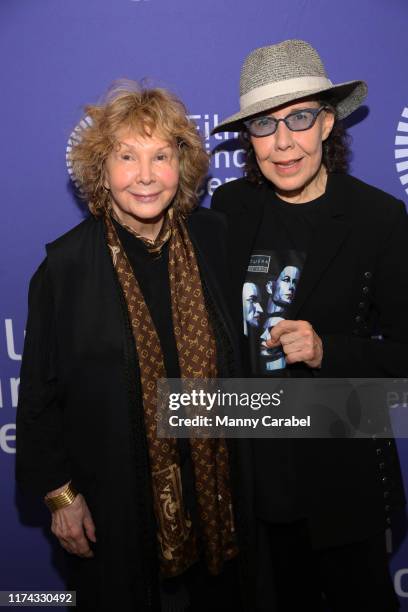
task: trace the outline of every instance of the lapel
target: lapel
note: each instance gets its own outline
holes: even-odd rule
[[[328,213],[317,227],[311,239],[310,246],[295,296],[288,313],[288,319],[296,319],[300,310],[311,293],[317,285],[322,275],[329,266],[350,231],[350,223],[347,217],[345,197],[341,175],[329,175],[327,185],[326,192],[328,199]]]

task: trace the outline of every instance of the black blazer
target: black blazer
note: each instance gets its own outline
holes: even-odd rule
[[[330,377],[406,377],[408,373],[407,351],[408,347],[408,224],[404,204],[391,196],[348,175],[333,174],[328,177],[329,216],[316,228],[288,318],[309,321],[323,341],[323,360],[321,370],[315,371],[314,375]],[[296,441],[301,458],[300,481],[304,483],[304,495],[307,500],[310,531],[313,544],[318,548],[361,540],[379,531],[389,524],[392,509],[405,503],[398,457],[394,440],[370,440]],[[245,353],[245,340],[242,330],[242,287],[264,206],[269,204],[272,185],[255,186],[245,179],[239,179],[216,189],[211,207],[226,214],[228,223],[228,243],[233,321]],[[381,334],[382,340],[372,338]]]
[[[153,521],[148,462],[137,357],[124,299],[107,249],[103,220],[90,218],[47,246],[47,257],[31,280],[29,295],[29,313],[21,373],[20,395],[17,416],[16,476],[21,486],[43,495],[71,479],[88,503],[96,526],[95,558],[84,560],[70,555],[71,575],[78,590],[78,609],[158,610],[157,545]],[[221,215],[203,209],[195,211],[188,219],[188,228],[196,252],[204,289],[217,339],[217,351],[224,376],[236,375],[239,366],[233,327],[223,294],[227,283],[225,244],[226,225]]]

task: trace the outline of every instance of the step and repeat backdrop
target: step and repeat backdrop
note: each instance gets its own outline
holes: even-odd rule
[[[74,196],[65,165],[65,148],[70,132],[81,117],[84,104],[97,101],[116,78],[146,79],[149,84],[170,88],[184,100],[212,156],[211,170],[203,188],[203,205],[209,206],[212,193],[222,183],[241,177],[244,157],[232,133],[210,134],[211,129],[224,117],[238,110],[239,74],[242,61],[251,49],[290,38],[304,38],[319,50],[334,83],[361,78],[369,83],[369,95],[365,105],[347,124],[353,139],[352,174],[408,202],[408,77],[406,72],[408,5],[406,0],[342,0],[295,0],[285,3],[274,0],[204,0],[193,2],[185,0],[1,0],[0,6],[1,116],[0,163],[1,205],[0,242],[0,478],[1,489],[0,520],[0,589],[62,589],[63,556],[48,531],[49,516],[41,501],[20,496],[14,484],[15,418],[19,387],[19,375],[27,310],[27,287],[30,278],[44,256],[44,245],[82,220],[84,213]],[[392,574],[403,611],[408,609],[408,539],[394,533],[388,544],[392,557]],[[408,439],[398,441],[405,481],[408,489]]]

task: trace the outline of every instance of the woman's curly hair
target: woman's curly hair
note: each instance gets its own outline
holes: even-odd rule
[[[335,117],[335,121],[329,137],[322,143],[322,162],[329,173],[347,173],[349,168],[349,164],[351,153],[350,147],[351,139],[341,121],[336,118],[335,102],[331,101],[320,99],[318,103],[327,107],[329,111],[334,113]],[[248,131],[245,127],[240,134],[240,141],[246,154],[245,161],[244,174],[249,181],[256,184],[262,184],[266,180],[259,168],[253,147],[250,140]]]
[[[87,201],[90,212],[97,217],[110,207],[110,192],[104,188],[105,159],[118,144],[117,137],[118,130],[127,129],[133,134],[143,137],[149,137],[155,134],[177,146],[180,170],[178,190],[173,202],[174,208],[184,215],[191,211],[198,202],[197,191],[208,170],[209,157],[204,148],[196,126],[188,117],[184,104],[173,94],[162,88],[145,88],[134,81],[117,81],[110,89],[103,103],[96,105],[88,105],[85,110],[87,116],[85,120],[88,126],[76,132],[76,140],[68,156],[73,176],[78,187],[80,197]]]

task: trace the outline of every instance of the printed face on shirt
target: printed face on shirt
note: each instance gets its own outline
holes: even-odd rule
[[[117,145],[107,158],[105,164],[105,174],[104,187],[110,190],[112,207],[120,220],[131,227],[142,235],[147,226],[154,224],[160,225],[166,210],[171,203],[178,189],[179,177],[179,160],[176,146],[155,134],[150,137],[143,137],[125,130],[119,130],[117,134]]]
[[[283,121],[279,122],[276,132],[272,135],[261,137],[250,136],[259,168],[264,176],[273,183],[278,196],[287,201],[298,203],[306,202],[315,199],[324,193],[326,182],[326,171],[322,163],[322,143],[329,135],[334,123],[334,116],[332,112],[322,110],[311,128],[303,131],[291,131]],[[319,108],[319,103],[315,101],[304,101],[286,105],[268,114],[276,119],[283,118],[294,111],[309,108]]]
[[[292,302],[300,276],[300,273],[298,268],[294,266],[285,266],[279,275],[276,281],[267,284],[267,291],[271,294],[273,302],[278,305],[284,307],[288,305]]]
[[[260,303],[260,292],[256,284],[249,282],[245,282],[243,286],[243,303],[244,319],[246,323],[256,328],[259,324],[259,318],[263,311],[262,307]]]

